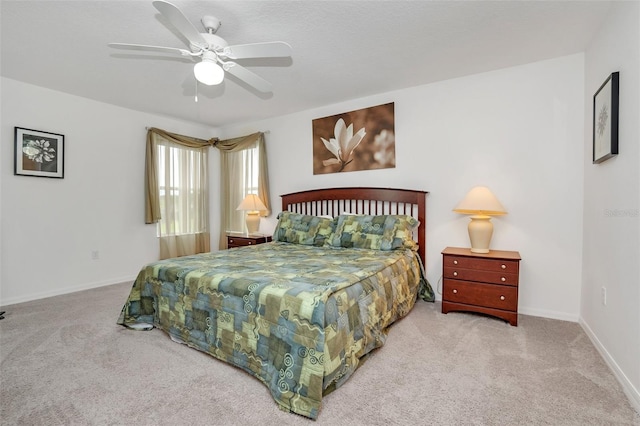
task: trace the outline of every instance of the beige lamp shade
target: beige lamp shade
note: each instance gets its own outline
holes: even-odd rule
[[[257,195],[253,194],[248,194],[243,200],[237,208],[237,210],[258,211],[267,209],[264,204]]]
[[[248,194],[243,200],[237,208],[237,210],[247,210],[246,223],[247,231],[250,235],[258,232],[260,219],[259,214],[259,210],[266,210],[267,208],[257,195],[253,194]]]
[[[478,215],[502,215],[507,214],[506,210],[492,192],[486,186],[476,186],[469,191],[465,197],[453,210],[455,213]]]
[[[471,189],[464,198],[453,210],[457,213],[470,215],[471,220],[468,226],[468,230],[471,244],[471,252],[478,253],[488,253],[493,231],[493,226],[491,222],[491,216],[496,215],[503,215],[508,214],[506,210],[495,196],[487,187],[482,186],[478,186]]]

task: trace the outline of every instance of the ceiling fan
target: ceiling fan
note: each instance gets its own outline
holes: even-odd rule
[[[291,46],[284,42],[280,41],[233,45],[229,46],[225,40],[215,34],[222,22],[213,16],[204,16],[201,20],[206,32],[201,34],[179,9],[171,3],[162,0],[152,2],[154,7],[189,41],[189,49],[169,47],[122,43],[108,43],[108,46],[115,48],[170,53],[178,53],[183,56],[201,59],[194,65],[194,73],[196,80],[205,85],[216,85],[224,81],[225,71],[258,90],[265,93],[272,91],[272,85],[261,77],[235,62],[233,60],[255,58],[290,57],[292,52]]]

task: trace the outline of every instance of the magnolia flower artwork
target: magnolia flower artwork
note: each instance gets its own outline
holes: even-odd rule
[[[388,168],[395,167],[395,141],[394,118],[394,103],[377,106],[313,120],[313,136],[314,174],[318,174]]]
[[[62,178],[63,174],[64,136],[62,135],[21,128],[15,127],[15,167],[14,174],[21,175]]]
[[[352,156],[354,150],[360,143],[366,134],[364,126],[354,136],[353,131],[353,123],[346,127],[344,120],[341,118],[336,122],[335,129],[335,138],[330,138],[329,142],[324,138],[321,139],[325,146],[335,157],[323,161],[323,166],[340,165],[340,169],[337,171],[342,171],[346,165],[353,161]]]

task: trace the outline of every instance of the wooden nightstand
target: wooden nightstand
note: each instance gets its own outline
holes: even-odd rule
[[[260,244],[272,241],[272,237],[268,235],[256,234],[248,234],[236,232],[227,232],[227,244],[228,248],[232,248]]]
[[[447,247],[443,252],[443,290],[442,313],[447,313],[451,311],[466,311],[486,314],[506,320],[513,326],[517,326],[518,310],[518,290],[520,253],[513,251],[503,251],[493,250],[485,254],[472,253],[469,249],[463,248]]]

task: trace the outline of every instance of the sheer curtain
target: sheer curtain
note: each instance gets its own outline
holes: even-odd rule
[[[227,242],[225,231],[234,230],[243,230],[245,226],[244,212],[235,210],[248,193],[256,193],[268,209],[260,212],[261,216],[265,217],[271,214],[270,206],[267,161],[264,134],[260,132],[253,134],[232,139],[216,141],[213,145],[220,150],[221,164],[220,172],[221,194],[221,229],[219,245],[220,249],[227,249]]]
[[[182,136],[153,128],[148,131],[147,139],[146,180],[146,223],[158,223],[158,233],[161,259],[188,255],[210,251],[208,176],[208,148],[213,142]]]

